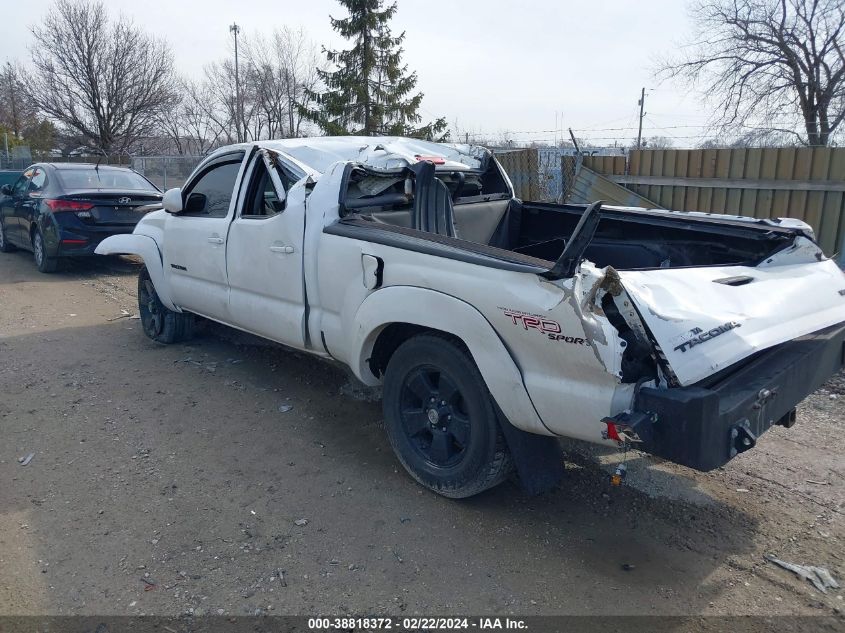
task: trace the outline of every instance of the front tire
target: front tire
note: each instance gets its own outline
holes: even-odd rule
[[[0,218],[0,252],[6,253],[13,252],[16,248],[11,244],[9,243],[6,234],[5,229],[2,218]]]
[[[385,424],[389,440],[399,460],[411,476],[425,487],[446,497],[463,498],[477,494],[502,482],[511,472],[511,459],[498,423],[492,399],[477,367],[465,349],[448,337],[434,334],[420,334],[403,343],[390,358],[385,374],[383,397]]]
[[[155,289],[146,266],[143,266],[139,272],[138,289],[139,314],[145,334],[154,341],[165,344],[169,344],[190,339],[193,334],[194,318],[191,314],[174,312],[163,305]]]
[[[58,269],[59,263],[58,258],[48,256],[46,252],[46,248],[41,230],[37,227],[32,237],[33,255],[39,271],[43,273],[53,273]]]

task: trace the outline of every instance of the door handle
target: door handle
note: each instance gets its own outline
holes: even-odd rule
[[[294,247],[286,245],[287,246],[271,246],[269,250],[276,253],[280,253],[289,254],[294,253],[295,251]]]
[[[224,239],[220,237],[208,237],[207,240],[209,243],[216,244],[222,244],[224,243]]]

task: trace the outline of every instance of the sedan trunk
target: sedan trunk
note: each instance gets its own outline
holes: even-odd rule
[[[128,191],[96,189],[94,190],[72,190],[60,198],[94,205],[88,211],[90,217],[76,213],[87,224],[101,225],[133,225],[148,211],[144,207],[161,201],[161,194],[155,191]]]

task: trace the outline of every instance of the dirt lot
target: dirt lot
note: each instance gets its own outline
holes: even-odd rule
[[[265,345],[219,326],[206,326],[189,345],[161,346],[146,339],[134,318],[136,264],[127,260],[76,261],[58,275],[39,275],[27,253],[0,256],[0,614],[255,614],[473,613],[522,614],[835,614],[845,607],[842,589],[823,593],[762,557],[770,552],[787,561],[824,566],[842,583],[845,578],[845,462],[845,379],[837,378],[802,404],[794,429],[774,428],[755,448],[714,473],[702,474],[639,456],[632,457],[627,488],[610,488],[606,474],[617,456],[569,444],[565,484],[555,493],[529,498],[512,482],[468,501],[447,501],[420,488],[398,467],[380,425],[381,406],[341,394],[348,382],[343,372],[307,357]],[[31,452],[35,457],[24,467],[17,460]]]

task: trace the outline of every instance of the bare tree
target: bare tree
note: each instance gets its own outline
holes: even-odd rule
[[[3,141],[2,147],[20,145],[29,147],[32,155],[40,158],[48,154],[55,146],[56,134],[55,125],[39,116],[37,105],[28,95],[24,83],[24,68],[17,62],[8,62],[0,68],[0,130],[8,135]]]
[[[158,132],[168,138],[170,143],[170,150],[182,155],[202,155],[222,145],[236,142],[236,129],[235,125],[236,109],[233,88],[234,79],[233,74],[225,71],[219,65],[211,64],[205,68],[206,78],[199,80],[181,80],[179,87],[180,99],[177,105],[159,117]]]
[[[285,28],[274,31],[269,38],[259,34],[239,39],[241,55],[240,72],[240,108],[237,107],[234,63],[231,57],[206,65],[203,78],[195,81],[182,80],[179,86],[180,101],[158,118],[158,132],[167,137],[173,150],[181,154],[203,154],[220,145],[236,142],[239,127],[246,140],[302,136],[306,132],[303,113],[295,105],[306,100],[306,90],[316,90],[319,80],[316,72],[321,62],[316,48],[303,31]]]
[[[215,110],[213,98],[206,83],[199,81],[181,80],[179,89],[181,96],[179,103],[172,110],[161,114],[158,125],[160,133],[169,140],[168,152],[174,152],[180,155],[203,155],[230,139],[227,135],[228,121],[220,121]]]
[[[700,86],[705,94],[717,101],[718,122],[722,129],[747,129],[749,123],[765,122],[768,128],[792,135],[807,145],[829,145],[845,117],[845,4],[840,0],[700,0],[692,7],[692,16],[698,31],[697,36],[685,49],[688,53],[678,58],[662,61],[658,72],[667,76],[685,78]]]
[[[31,28],[36,42],[31,49],[33,68],[27,86],[28,92],[41,111],[92,148],[107,153],[127,151],[139,139],[151,133],[162,112],[176,103],[173,57],[168,44],[148,35],[123,17],[110,21],[103,3],[92,0],[57,0],[40,25]]]
[[[280,79],[285,91],[288,116],[288,126],[287,135],[293,137],[301,136],[304,117],[298,104],[310,108],[309,95],[317,91],[320,83],[318,71],[322,69],[323,64],[316,47],[306,36],[302,30],[291,30],[286,27],[281,30],[274,31],[273,41],[280,71]]]
[[[234,65],[233,61],[228,59],[218,62],[213,62],[205,66],[204,70],[205,76],[203,87],[206,97],[210,99],[209,105],[214,108],[208,111],[213,114],[214,118],[224,128],[224,136],[227,142],[235,142],[238,136],[237,129],[238,109]],[[244,132],[244,137],[248,138],[251,126],[247,124],[253,113],[255,100],[253,96],[254,82],[247,79],[248,72],[246,68],[242,72],[243,78],[241,82],[241,115],[243,119],[240,123],[240,127]]]
[[[26,127],[37,124],[37,107],[27,94],[22,80],[23,74],[23,68],[17,63],[7,62],[0,71],[0,125],[12,132],[16,139],[22,139]]]
[[[269,40],[257,34],[244,42],[245,57],[248,63],[248,77],[255,97],[259,102],[254,114],[262,120],[257,127],[269,137],[296,137],[302,135],[304,116],[297,104],[310,105],[309,96],[320,86],[318,73],[321,63],[316,47],[308,38],[303,30],[284,27],[275,30]]]
[[[651,137],[643,138],[641,141],[642,148],[647,149],[666,149],[674,147],[674,141],[669,137],[656,135]],[[631,145],[635,149],[636,142]]]

